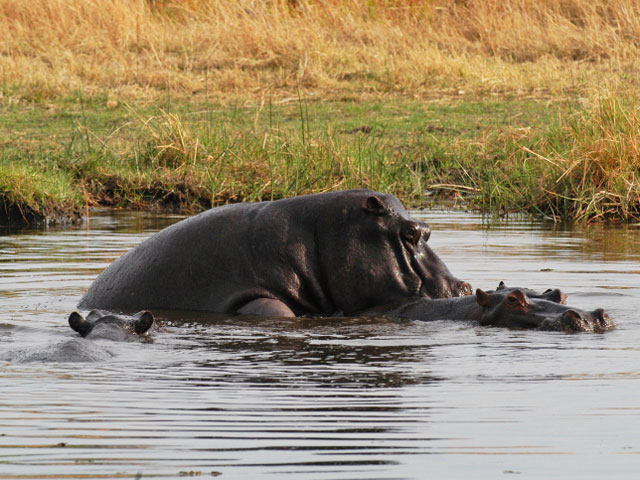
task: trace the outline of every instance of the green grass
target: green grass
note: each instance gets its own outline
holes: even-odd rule
[[[251,105],[223,105],[193,102],[168,97],[152,105],[116,105],[101,97],[90,98],[79,94],[65,99],[27,103],[5,95],[0,99],[0,197],[5,207],[5,222],[74,216],[85,206],[100,205],[141,208],[159,207],[195,211],[228,202],[267,200],[320,191],[362,187],[394,193],[415,208],[445,197],[463,201],[463,205],[489,212],[524,211],[557,219],[629,219],[638,217],[637,147],[638,125],[635,105],[615,97],[600,99],[587,106],[561,101],[509,98],[490,100],[458,98],[428,102],[399,99],[319,101],[300,97]],[[616,155],[624,155],[624,162],[615,162]]]
[[[69,187],[73,180],[68,172],[46,166],[42,164],[20,162],[16,160],[9,160],[5,157],[0,160],[0,218],[4,218],[10,223],[28,223],[44,220],[66,220],[73,219],[79,212],[79,208],[82,204],[82,196],[80,191]]]

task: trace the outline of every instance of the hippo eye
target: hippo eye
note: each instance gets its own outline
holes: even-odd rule
[[[519,303],[518,302],[518,301],[515,297],[511,296],[510,295],[507,299],[508,303],[513,304]]]
[[[417,245],[419,241],[422,234],[421,230],[415,225],[410,224],[405,226],[403,233],[404,237],[409,241],[415,245]]]

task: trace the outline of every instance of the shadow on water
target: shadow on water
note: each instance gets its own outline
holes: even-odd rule
[[[222,475],[227,478],[383,479],[458,478],[628,478],[637,472],[640,442],[631,427],[640,420],[636,399],[640,393],[640,320],[637,315],[637,300],[640,296],[640,229],[635,226],[556,228],[516,218],[488,225],[477,215],[446,212],[415,213],[432,223],[432,245],[456,275],[481,288],[494,288],[500,280],[537,289],[557,286],[569,294],[571,302],[586,309],[605,307],[620,324],[619,330],[600,335],[505,330],[452,322],[415,322],[381,318],[345,318],[262,319],[176,312],[154,312],[163,325],[151,343],[99,343],[113,355],[108,361],[81,364],[0,362],[0,479],[181,477]],[[85,226],[0,232],[0,353],[18,349],[36,349],[76,338],[65,321],[96,275],[123,252],[181,217],[124,212],[96,211]]]

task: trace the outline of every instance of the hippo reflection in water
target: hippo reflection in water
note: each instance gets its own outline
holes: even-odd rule
[[[80,303],[80,307],[130,312],[142,309],[172,309],[282,316],[317,315],[332,316],[339,312],[350,315],[374,307],[399,304],[419,297],[439,298],[471,294],[471,285],[454,277],[427,244],[430,234],[429,225],[412,219],[396,196],[364,190],[352,190],[310,195],[267,202],[237,204],[218,207],[179,222],[152,236],[114,262],[95,280]]]
[[[28,362],[88,362],[103,361],[112,358],[113,354],[101,344],[94,340],[107,340],[120,342],[127,341],[147,341],[151,339],[146,335],[154,323],[154,316],[148,311],[141,312],[131,317],[110,314],[94,310],[88,314],[86,319],[77,312],[72,312],[68,319],[70,327],[80,334],[82,338],[76,338],[52,345],[35,347],[6,353],[0,357],[0,360],[23,363]]]
[[[541,294],[526,288],[509,288],[501,282],[497,290],[486,292],[477,288],[475,296],[451,299],[420,299],[397,308],[387,313],[394,316],[424,321],[443,320],[468,320],[475,321],[484,326],[497,326],[515,328],[575,332],[581,331],[592,332],[603,332],[615,328],[615,324],[602,308],[589,312],[565,305],[566,295],[559,290],[548,290]]]

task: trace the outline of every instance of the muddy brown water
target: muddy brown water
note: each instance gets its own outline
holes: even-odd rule
[[[558,229],[517,219],[485,226],[480,216],[447,212],[417,213],[433,225],[431,244],[455,273],[477,287],[494,288],[499,282],[539,289],[559,287],[569,295],[569,303],[587,309],[603,307],[619,322],[619,329],[603,334],[568,334],[478,327],[469,323],[400,321],[389,319],[301,319],[285,320],[214,316],[178,318],[159,313],[166,330],[155,335],[154,343],[101,344],[116,356],[101,363],[0,363],[0,479],[81,478],[179,478],[186,475],[227,478],[358,479],[634,478],[640,471],[640,232],[639,226]],[[36,349],[75,337],[65,320],[96,275],[119,255],[179,217],[131,213],[94,212],[88,225],[75,228],[0,232],[0,352]]]

